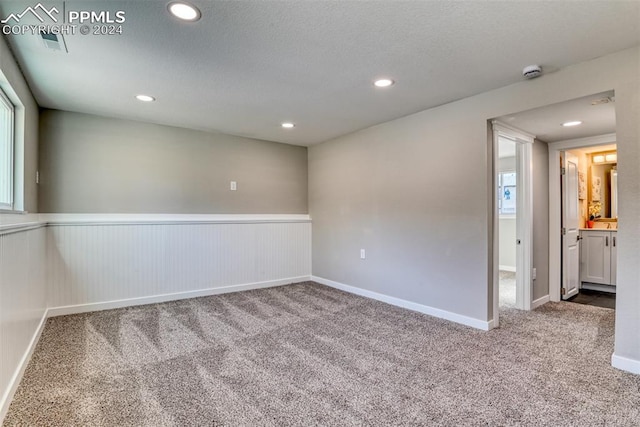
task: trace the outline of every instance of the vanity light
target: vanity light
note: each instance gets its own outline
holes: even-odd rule
[[[379,79],[373,82],[376,87],[382,88],[391,86],[395,83],[393,80],[386,78],[382,78],[384,79]]]
[[[282,128],[289,129],[294,128],[296,124],[288,122],[285,122],[281,124]]]
[[[605,156],[603,155],[594,155],[593,158],[593,162],[596,163],[603,163],[605,160]]]
[[[155,98],[151,96],[147,95],[139,94],[141,95],[136,95],[136,99],[143,102],[151,102],[155,101]]]
[[[569,127],[576,126],[582,124],[582,121],[570,121],[562,124],[563,127]]]
[[[173,2],[168,4],[168,9],[171,14],[180,19],[191,22],[195,22],[201,18],[201,13],[199,9],[194,6],[184,2]]]
[[[612,153],[610,154],[606,154],[605,157],[606,162],[617,162],[617,155],[616,153]]]

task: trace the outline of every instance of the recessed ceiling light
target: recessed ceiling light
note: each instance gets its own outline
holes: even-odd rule
[[[140,101],[146,102],[150,102],[155,101],[155,98],[151,96],[147,95],[139,94],[141,95],[136,95],[136,99],[137,99]]]
[[[192,5],[184,2],[173,2],[168,4],[168,8],[169,12],[176,17],[182,20],[193,22],[199,20],[201,16],[201,13],[199,9]]]
[[[582,121],[570,121],[562,124],[562,126],[566,127],[570,127],[575,126],[582,124]]]
[[[295,124],[290,122],[285,122],[281,124],[282,128],[290,129],[295,127]]]
[[[384,79],[379,79],[375,81],[374,80],[374,85],[381,88],[388,87],[394,84],[395,83],[393,80],[386,78],[382,78]]]

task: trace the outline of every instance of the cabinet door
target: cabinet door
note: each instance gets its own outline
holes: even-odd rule
[[[611,253],[610,262],[610,285],[616,285],[617,279],[617,232],[611,232],[610,243],[610,249]]]
[[[611,243],[610,232],[582,231],[581,254],[581,281],[602,284],[610,284],[611,253]]]

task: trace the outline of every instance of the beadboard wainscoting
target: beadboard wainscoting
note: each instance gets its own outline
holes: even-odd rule
[[[292,283],[309,279],[311,271],[311,225],[309,219],[263,218],[230,217],[202,218],[188,220],[183,217],[147,219],[120,219],[78,217],[62,219],[48,218],[47,263],[47,277],[49,316],[59,315],[171,300]]]
[[[0,423],[4,416],[40,334],[46,317],[45,253],[46,229],[40,224],[36,222],[0,227]]]
[[[17,219],[15,224],[0,223],[0,397],[0,424],[4,417],[44,325],[47,317],[158,302],[281,285],[309,280],[311,273],[311,221],[308,215],[43,215]]]

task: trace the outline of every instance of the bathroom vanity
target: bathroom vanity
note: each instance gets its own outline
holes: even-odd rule
[[[617,270],[617,230],[610,228],[581,229],[580,233],[581,240],[580,247],[580,274],[581,288],[615,293]]]
[[[588,216],[594,215],[588,223],[592,228],[580,229],[580,288],[616,293],[617,268],[617,239],[618,235],[617,224],[618,208],[617,175],[617,154],[614,150],[591,154],[589,170],[588,192],[584,207],[588,207]]]

